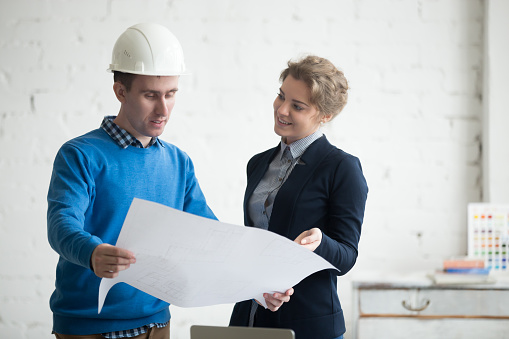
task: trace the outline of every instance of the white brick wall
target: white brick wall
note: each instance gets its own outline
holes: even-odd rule
[[[341,298],[350,327],[351,303],[351,280],[356,274],[382,268],[389,271],[438,268],[444,256],[466,254],[466,203],[481,200],[481,115],[483,8],[482,0],[286,0],[282,1],[128,0],[0,0],[0,336],[7,338],[50,338],[51,322],[48,299],[52,291],[57,257],[47,243],[45,226],[46,195],[53,159],[62,142],[98,126],[103,115],[116,114],[119,107],[112,94],[112,76],[106,72],[114,40],[131,24],[152,20],[166,25],[180,38],[191,75],[182,78],[177,105],[163,138],[185,149],[195,161],[197,174],[211,206],[222,221],[242,224],[242,201],[245,182],[245,165],[250,156],[279,142],[272,130],[272,102],[278,89],[278,75],[288,59],[310,52],[329,58],[344,70],[351,84],[350,101],[343,113],[324,131],[333,144],[361,158],[370,189],[358,263],[352,272],[338,280]],[[173,308],[172,333],[173,339],[188,338],[190,324],[227,325],[231,305],[192,309]]]

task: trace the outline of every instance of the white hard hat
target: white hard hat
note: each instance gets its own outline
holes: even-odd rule
[[[117,40],[114,46],[112,56],[112,62],[108,70],[109,72],[117,71],[134,74],[157,76],[172,76],[185,74],[185,66],[182,48],[177,38],[165,27],[159,24],[147,23],[143,23],[129,27]]]

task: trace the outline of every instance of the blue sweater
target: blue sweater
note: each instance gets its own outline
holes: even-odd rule
[[[90,261],[93,250],[101,243],[115,244],[133,198],[141,198],[201,216],[216,219],[208,205],[195,176],[191,159],[182,151],[173,145],[160,140],[148,149],[129,147],[122,149],[103,129],[97,129],[64,144],[56,156],[48,194],[48,207],[47,222],[49,243],[60,256],[57,267],[55,290],[50,299],[54,320],[53,331],[63,334],[94,334],[135,328],[151,323],[164,323],[170,319],[169,304],[136,289],[124,283],[117,284],[109,292],[102,312],[98,315],[98,292],[100,280],[91,270]]]

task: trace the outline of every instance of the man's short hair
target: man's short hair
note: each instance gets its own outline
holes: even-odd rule
[[[119,82],[125,86],[127,92],[129,92],[133,81],[136,76],[135,74],[121,72],[119,71],[114,71],[114,82]]]

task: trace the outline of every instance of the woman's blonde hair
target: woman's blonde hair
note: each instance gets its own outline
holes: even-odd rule
[[[297,61],[288,60],[288,67],[281,72],[280,79],[281,84],[290,74],[294,79],[304,81],[310,89],[311,93],[310,102],[318,109],[320,117],[329,117],[332,119],[339,114],[347,103],[348,95],[348,83],[342,71],[339,70],[327,59],[312,55],[309,55]]]

